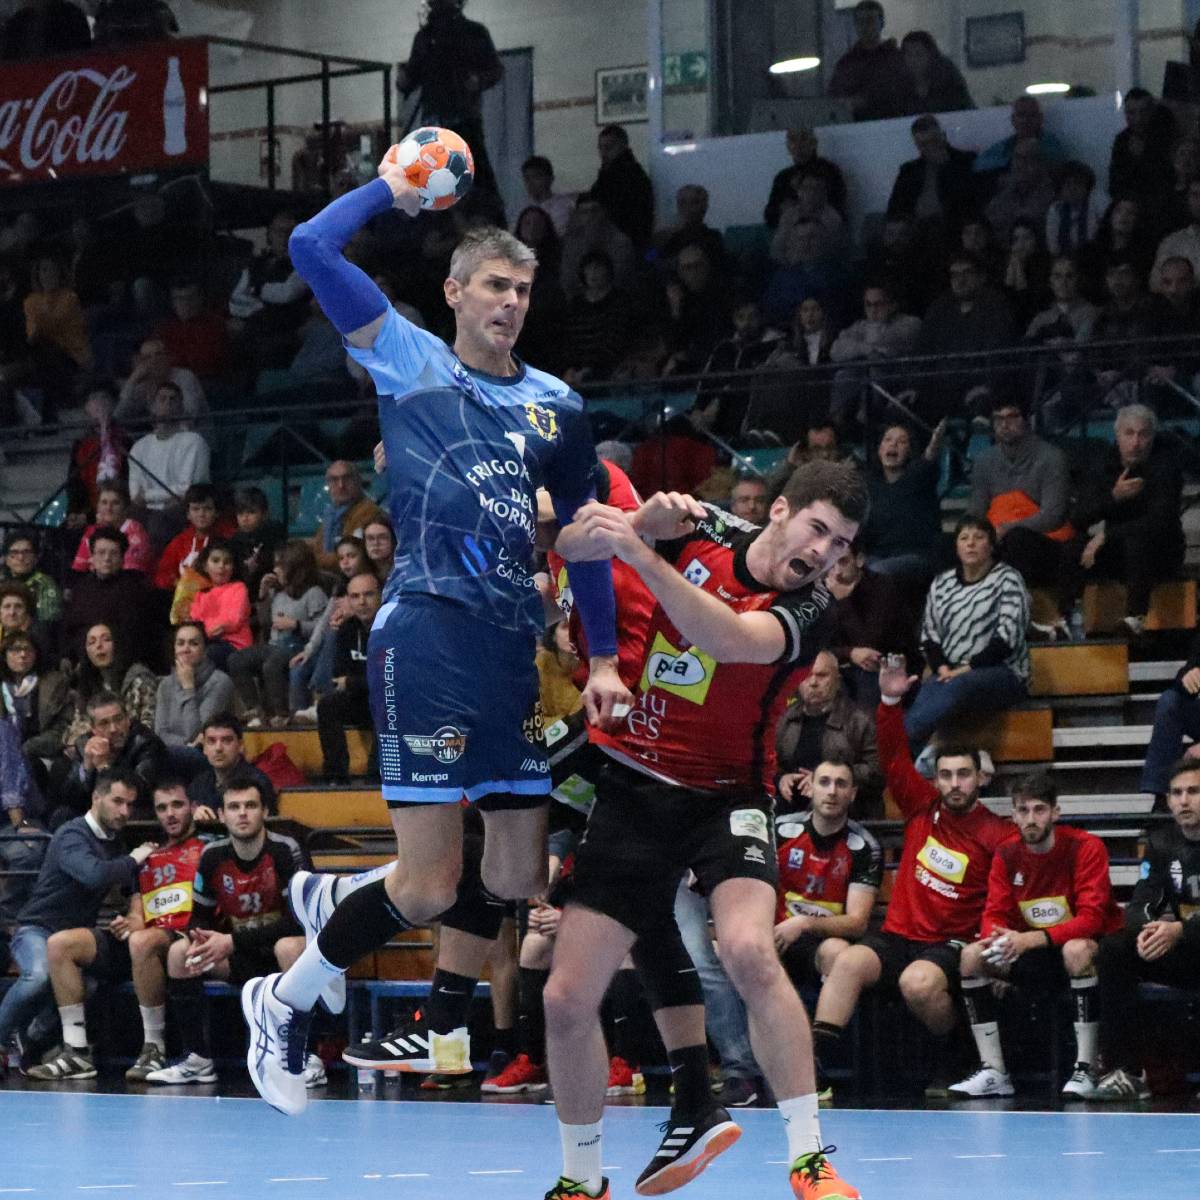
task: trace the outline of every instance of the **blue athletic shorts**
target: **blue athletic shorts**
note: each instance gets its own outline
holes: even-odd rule
[[[472,615],[459,605],[436,597],[406,595],[381,607],[368,639],[367,677],[384,799],[390,806],[459,802],[464,796],[482,807],[534,807],[547,801],[551,786],[542,725],[534,639],[530,634],[502,630]]]

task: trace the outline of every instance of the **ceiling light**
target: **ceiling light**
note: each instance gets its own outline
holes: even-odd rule
[[[1040,95],[1063,94],[1071,91],[1071,85],[1064,82],[1042,82],[1028,85],[1025,90],[1027,94],[1035,96]]]
[[[772,64],[769,68],[769,74],[779,75],[802,72],[817,68],[821,61],[819,57],[809,56],[783,60]]]

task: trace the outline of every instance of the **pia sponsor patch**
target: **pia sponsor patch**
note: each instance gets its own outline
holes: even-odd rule
[[[758,809],[736,810],[730,813],[730,828],[734,838],[750,837],[768,843],[770,839],[768,820],[765,813]]]
[[[705,703],[716,667],[715,659],[695,647],[682,651],[673,646],[661,632],[656,632],[641,680],[641,690],[646,691],[655,688],[668,692],[698,705]]]
[[[415,755],[433,757],[438,762],[449,764],[456,762],[465,751],[467,743],[467,735],[455,727],[447,725],[428,735],[416,734],[404,734],[403,739],[410,752]]]

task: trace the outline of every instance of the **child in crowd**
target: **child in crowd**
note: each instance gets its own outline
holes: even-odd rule
[[[192,568],[212,537],[226,537],[231,531],[228,521],[218,521],[215,489],[209,484],[194,484],[185,493],[188,525],[170,541],[164,549],[154,576],[155,587],[173,592],[188,568]]]
[[[210,581],[211,587],[197,593],[191,603],[190,618],[202,623],[208,640],[207,656],[218,669],[225,670],[230,656],[237,651],[249,648],[254,641],[250,623],[251,609],[248,590],[240,578],[234,553],[228,541],[211,540],[196,560],[196,569]]]

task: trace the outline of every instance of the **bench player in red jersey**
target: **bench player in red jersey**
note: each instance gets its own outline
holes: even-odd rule
[[[182,781],[163,781],[153,789],[153,810],[167,841],[142,863],[127,914],[115,917],[106,929],[67,929],[54,934],[47,943],[51,979],[62,1022],[65,1047],[89,1056],[83,1018],[86,974],[112,982],[133,980],[143,1021],[143,1047],[136,1061],[126,1072],[126,1080],[142,1083],[149,1072],[166,1065],[164,1037],[166,986],[164,965],[168,946],[190,919],[195,871],[207,840],[196,833],[195,812]],[[28,1077],[45,1081],[72,1078],[65,1062],[50,1061],[31,1068]]]
[[[827,633],[830,598],[820,580],[850,544],[866,511],[866,491],[856,471],[845,464],[811,463],[797,470],[773,504],[763,530],[681,494],[657,495],[631,515],[601,504],[584,505],[558,543],[567,560],[612,556],[635,569],[657,601],[647,634],[636,704],[616,733],[592,735],[610,758],[599,775],[595,805],[577,856],[575,895],[564,910],[545,998],[549,1063],[563,1143],[563,1172],[547,1200],[573,1200],[610,1195],[601,1170],[601,1123],[607,1066],[598,1006],[612,976],[635,943],[648,948],[677,936],[673,904],[679,879],[689,867],[709,896],[723,963],[747,1006],[755,1054],[772,1086],[787,1128],[792,1189],[803,1200],[857,1199],[859,1192],[837,1176],[822,1146],[808,1025],[803,1006],[781,967],[773,940],[777,871],[772,823],[775,723]],[[660,1194],[684,1185],[736,1139],[738,1131],[713,1101],[708,1085],[703,1005],[682,1002],[655,1012],[670,1055],[676,1102],[661,1145],[635,1185],[639,1194]]]
[[[1123,914],[1112,893],[1107,849],[1099,838],[1083,830],[1058,824],[1057,790],[1048,772],[1039,772],[1020,779],[1012,790],[1013,818],[1020,835],[1001,844],[992,861],[980,940],[963,949],[961,963],[963,996],[980,1058],[980,1069],[950,1088],[950,1097],[970,1099],[1013,1095],[1002,1052],[991,981],[1000,977],[1018,986],[1058,990],[1069,980],[1075,1011],[1076,1056],[1074,1069],[1061,1092],[1066,1099],[1091,1099],[1096,1087],[1099,1031],[1097,957],[1100,938],[1123,928]]]
[[[908,1007],[936,1039],[946,1040],[956,1024],[960,949],[976,938],[984,908],[993,853],[1003,841],[1016,835],[1012,825],[979,803],[980,769],[978,751],[967,747],[941,746],[936,759],[936,784],[925,779],[914,769],[905,733],[901,698],[917,680],[906,673],[901,655],[880,670],[881,701],[876,718],[879,754],[889,791],[904,815],[905,825],[902,854],[883,927],[840,955],[820,992],[813,1029],[819,1059],[838,1043],[864,989],[880,985],[898,989]],[[925,1094],[947,1094],[949,1065],[944,1045],[938,1055],[937,1075]]]

